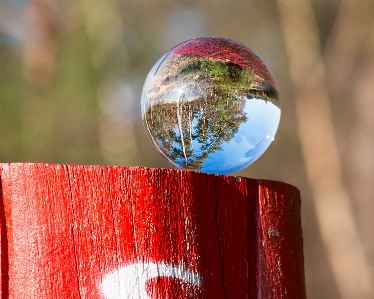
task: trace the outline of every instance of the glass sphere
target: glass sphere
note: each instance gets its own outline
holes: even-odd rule
[[[227,39],[210,37],[190,40],[178,45],[163,56],[151,69],[144,84],[141,101],[142,117],[147,134],[155,147],[166,159],[179,168],[218,174],[228,174],[239,171],[252,163],[262,155],[274,139],[280,120],[280,107],[276,82],[262,59],[244,45]]]

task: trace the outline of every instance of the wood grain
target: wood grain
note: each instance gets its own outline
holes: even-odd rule
[[[136,167],[122,167],[13,163],[0,165],[1,191],[0,212],[1,248],[1,298],[94,298],[112,299],[127,298],[131,299],[202,298],[211,299],[236,298],[305,298],[299,192],[296,188],[285,183],[166,169],[151,169]]]

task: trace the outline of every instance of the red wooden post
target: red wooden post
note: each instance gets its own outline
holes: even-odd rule
[[[33,164],[0,164],[1,192],[0,210],[1,248],[1,298],[77,298],[129,299],[204,298],[209,299],[238,298],[305,298],[299,192],[294,186],[279,182],[213,175],[180,170],[93,166]]]

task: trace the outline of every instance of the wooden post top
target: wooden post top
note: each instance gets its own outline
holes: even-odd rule
[[[305,298],[305,291],[299,191],[287,183],[230,176],[213,175],[189,171],[111,166],[34,164],[30,163],[0,164],[1,198],[0,207],[1,257],[1,298],[26,299],[30,298],[149,299],[199,298],[204,299],[282,298],[299,299]]]

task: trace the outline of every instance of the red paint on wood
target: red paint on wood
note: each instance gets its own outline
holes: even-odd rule
[[[3,202],[4,201],[0,200],[0,270],[1,268],[0,275],[0,281],[1,285],[0,290],[0,298],[8,298],[8,258],[7,237],[6,226],[4,208]],[[0,167],[0,199],[2,199],[2,194],[1,173],[2,169]]]
[[[301,221],[300,216],[300,205],[299,192],[295,188],[291,188],[286,184],[271,181],[259,180],[258,185],[259,198],[256,203],[257,233],[257,240],[259,248],[258,252],[257,265],[259,278],[258,291],[261,295],[261,298],[293,298],[294,294],[304,294],[305,290],[304,271],[303,266],[302,235],[300,225]]]
[[[0,164],[3,212],[0,205],[2,298],[117,298],[212,298],[216,299],[233,298],[305,298],[299,192],[296,188],[284,183],[242,178],[238,183],[236,177],[212,175],[180,170],[91,166],[32,164]]]

